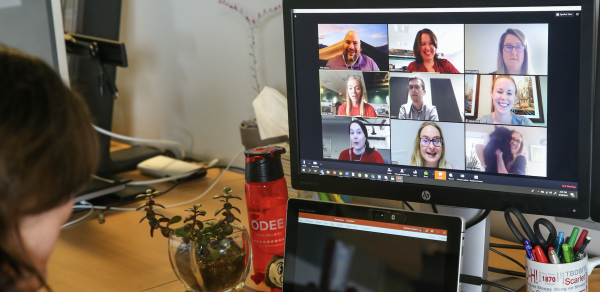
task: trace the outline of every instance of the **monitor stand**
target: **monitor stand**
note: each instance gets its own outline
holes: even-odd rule
[[[465,231],[465,237],[463,249],[462,269],[460,273],[480,277],[487,280],[490,230],[491,214],[487,218],[476,225]],[[482,210],[458,207],[436,205],[440,214],[459,216],[465,219],[465,223],[481,214]],[[474,285],[461,283],[461,291],[466,292],[478,292],[487,291],[487,285],[478,286]],[[432,211],[430,204],[421,204],[421,211]]]

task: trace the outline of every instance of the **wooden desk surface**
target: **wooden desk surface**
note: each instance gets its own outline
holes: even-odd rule
[[[104,224],[98,224],[98,215],[100,211],[96,210],[92,216],[82,222],[63,229],[48,265],[48,281],[54,291],[174,291],[182,292],[186,291],[172,270],[167,250],[167,240],[157,231],[152,239],[149,233],[150,229],[147,221],[137,224],[144,215],[144,211],[106,211]],[[211,191],[201,199],[187,205],[159,211],[167,217],[186,214],[183,210],[196,203],[203,203],[202,209],[211,214],[223,203],[211,198],[226,186],[231,187],[244,201],[233,202],[234,206],[238,206],[242,211],[240,218],[244,226],[248,226],[247,215],[245,211],[244,175],[228,171]],[[216,179],[222,172],[218,169],[210,169],[205,178],[181,184],[167,194],[156,199],[156,201],[166,206],[189,200],[202,194]],[[258,286],[248,276],[247,291],[271,291],[263,282]],[[121,175],[138,180],[150,179],[135,172],[130,172]],[[164,190],[170,187],[172,182],[153,185],[157,190]],[[73,215],[71,219],[82,217],[87,211]],[[143,203],[134,203],[123,207],[137,207]],[[252,270],[249,275],[254,275]]]
[[[180,283],[172,270],[167,251],[167,239],[157,233],[152,239],[149,234],[149,225],[145,222],[137,224],[144,215],[143,211],[106,211],[106,223],[98,224],[99,209],[91,217],[77,224],[63,229],[48,266],[48,282],[54,291],[119,291],[184,292],[185,288]],[[244,201],[236,204],[243,212],[240,218],[244,226],[248,226],[247,216],[245,212],[244,175],[228,171],[214,188],[201,199],[183,206],[160,211],[166,216],[182,215],[184,209],[196,203],[201,203],[209,215],[222,203],[211,198],[226,186],[231,187]],[[202,194],[216,179],[222,172],[218,169],[210,169],[205,178],[179,185],[168,194],[158,198],[158,202],[166,206],[189,200]],[[490,266],[517,271],[521,271],[520,267],[490,251]],[[271,291],[263,282],[258,286],[248,277],[244,291]],[[600,291],[600,271],[590,276],[589,291]],[[500,251],[519,260],[524,264],[524,251],[502,249]],[[150,179],[135,172],[130,172],[121,175],[137,180]],[[525,280],[496,274],[493,278],[509,281],[521,281],[524,286]],[[171,186],[171,182],[152,185],[158,190],[164,190]],[[84,211],[72,216],[71,220],[83,216],[88,211]],[[500,243],[511,243],[498,239],[492,238],[491,242]],[[137,207],[142,203],[134,203],[123,207]],[[502,291],[497,288],[493,288],[488,291]]]

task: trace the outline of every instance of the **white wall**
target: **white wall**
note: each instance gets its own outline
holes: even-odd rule
[[[243,149],[238,127],[242,120],[255,117],[251,103],[257,94],[253,89],[253,81],[249,67],[251,63],[248,26],[244,19],[235,11],[214,1],[170,0],[123,0],[121,24],[121,41],[126,44],[129,61],[129,68],[118,68],[117,79],[120,95],[115,104],[114,129],[116,133],[139,137],[171,139],[182,142],[192,157],[200,159],[220,158],[222,164],[228,163],[237,152]],[[286,95],[284,47],[282,11],[277,11],[261,19],[256,34],[259,82],[274,88]],[[239,1],[238,5],[253,16],[264,8],[276,6],[282,2],[278,0],[256,0],[251,2]],[[235,160],[234,166],[244,167],[243,154]]]
[[[548,51],[548,24],[470,24],[465,25],[465,70],[479,70],[479,73],[486,74],[497,70],[498,50],[499,41],[501,36],[508,28],[518,29],[522,31],[527,38],[529,46],[528,48],[530,59],[536,75],[547,75]]]

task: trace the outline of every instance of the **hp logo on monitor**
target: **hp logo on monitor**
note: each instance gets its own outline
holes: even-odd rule
[[[422,194],[422,198],[427,201],[431,198],[431,194],[427,191],[423,191]]]

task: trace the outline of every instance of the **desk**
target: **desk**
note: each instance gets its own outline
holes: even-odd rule
[[[157,232],[152,239],[149,234],[149,225],[145,222],[137,224],[144,215],[144,211],[106,211],[106,223],[98,224],[98,210],[93,215],[82,222],[63,229],[56,245],[48,266],[48,282],[54,291],[84,291],[88,292],[99,291],[138,291],[161,292],[185,292],[184,287],[180,284],[171,267],[167,250],[167,240]],[[233,204],[242,210],[241,218],[243,226],[248,226],[244,195],[244,175],[228,171],[209,193],[198,201],[203,204],[203,208],[209,214],[223,203],[211,199],[225,186],[231,187],[244,201]],[[158,202],[164,205],[170,205],[191,199],[198,196],[212,184],[221,173],[220,169],[210,169],[204,178],[179,185],[168,194],[158,198]],[[520,271],[518,266],[494,253],[490,253],[490,265],[499,268]],[[271,291],[264,283],[257,285],[248,277],[244,291]],[[600,274],[598,270],[590,279],[589,291],[600,291]],[[182,215],[187,205],[173,209],[167,209],[160,212],[166,216]],[[500,251],[519,260],[524,264],[524,251],[511,250]],[[121,175],[136,180],[146,180],[149,178],[132,171]],[[170,182],[153,185],[158,190],[164,190],[170,187]],[[496,279],[500,278],[504,281],[506,277],[496,274],[491,275]],[[85,211],[72,216],[71,220],[84,215]],[[137,207],[142,203],[134,203],[123,207]],[[491,239],[497,243],[508,243],[498,239]],[[493,287],[490,291],[503,291]],[[524,279],[516,279],[524,283]]]

